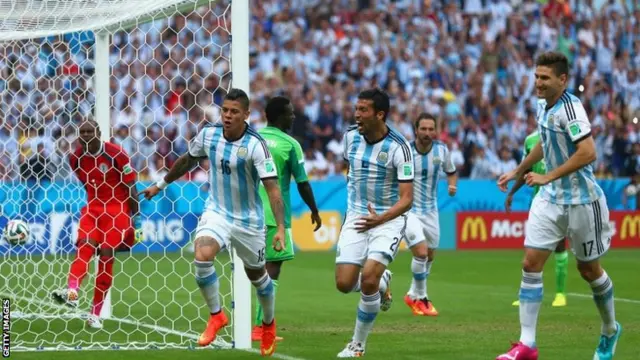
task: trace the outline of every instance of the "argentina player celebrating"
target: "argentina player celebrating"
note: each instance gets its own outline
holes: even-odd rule
[[[407,230],[405,239],[412,252],[413,258],[411,264],[411,269],[413,276],[410,289],[404,299],[406,304],[410,307],[414,315],[427,316],[436,316],[439,314],[427,296],[427,281],[439,242],[440,235],[437,196],[437,184],[441,170],[447,175],[448,189],[448,195],[455,196],[457,189],[457,182],[456,169],[451,159],[450,152],[445,144],[437,140],[437,124],[434,116],[427,113],[421,113],[415,123],[415,133],[416,141],[411,143],[414,160],[415,175],[414,184],[414,203],[408,216]]]
[[[542,54],[536,61],[535,82],[539,102],[537,117],[538,129],[541,140],[515,170],[501,176],[497,184],[504,192],[510,180],[524,178],[528,186],[541,186],[539,193],[533,200],[526,225],[525,252],[523,263],[523,275],[519,294],[521,334],[520,341],[506,353],[498,356],[496,360],[538,360],[535,338],[537,320],[543,295],[542,270],[547,259],[558,243],[568,236],[571,248],[576,257],[580,274],[590,285],[602,322],[600,339],[593,360],[612,359],[621,330],[620,324],[616,322],[615,317],[612,281],[600,265],[599,258],[607,252],[613,231],[609,221],[609,213],[603,192],[595,180],[592,164],[596,158],[595,144],[591,134],[589,120],[580,99],[566,91],[569,67],[568,60],[563,54],[551,52]],[[548,173],[544,174],[528,172],[534,164],[543,159]]]
[[[199,346],[206,346],[214,341],[219,330],[228,324],[227,316],[221,308],[219,292],[219,282],[213,262],[218,252],[232,245],[244,264],[246,273],[256,289],[258,299],[263,309],[261,353],[264,357],[274,354],[276,343],[276,331],[273,283],[265,269],[265,223],[262,202],[259,195],[259,181],[264,184],[278,229],[273,237],[273,247],[280,252],[285,246],[284,209],[275,165],[264,139],[245,122],[250,112],[248,95],[240,89],[231,89],[225,97],[222,106],[222,122],[204,128],[189,144],[189,151],[177,160],[163,180],[143,191],[147,199],[152,198],[170,183],[180,178],[198,163],[201,158],[207,157],[210,162],[210,193],[195,233],[195,278],[210,312],[207,327],[198,340]]]
[[[336,259],[336,286],[342,293],[361,292],[353,338],[339,354],[339,358],[360,357],[364,355],[367,337],[380,310],[387,311],[391,303],[390,286],[391,274],[386,268],[395,257],[406,227],[406,212],[411,208],[413,199],[413,158],[409,144],[401,134],[387,127],[386,120],[390,106],[389,96],[380,89],[370,89],[359,93],[355,111],[356,125],[349,128],[344,136],[344,159],[348,162],[347,213],[338,241]]]

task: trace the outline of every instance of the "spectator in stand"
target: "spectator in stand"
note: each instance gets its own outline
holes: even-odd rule
[[[296,119],[292,135],[308,149],[320,138],[321,147],[313,147],[312,160],[342,161],[336,145],[340,145],[341,134],[352,120],[354,99],[363,87],[382,86],[393,98],[388,124],[411,139],[411,119],[425,110],[440,118],[441,139],[463,156],[456,161],[461,176],[493,177],[483,166],[500,161],[496,153],[503,146],[516,155],[525,136],[535,127],[534,58],[544,50],[559,50],[573,60],[569,90],[582,99],[594,128],[593,136],[598,145],[598,167],[612,168],[614,176],[628,175],[633,145],[640,142],[639,125],[632,120],[640,116],[640,10],[636,1],[605,0],[458,0],[326,0],[266,0],[251,3],[250,43],[251,123],[262,127],[265,99],[276,94],[288,95],[294,104]],[[145,24],[131,31],[114,33],[111,50],[112,125],[115,129],[114,141],[126,143],[135,167],[144,178],[146,164],[155,165],[158,152],[167,167],[203,123],[219,120],[221,103],[230,82],[230,38],[222,15],[226,7],[217,1],[207,9]],[[0,95],[0,115],[19,141],[19,147],[5,146],[0,158],[5,178],[19,179],[19,171],[7,171],[7,161],[37,150],[28,139],[37,137],[51,154],[59,137],[93,111],[95,95],[91,86],[94,67],[91,33],[50,37],[39,43],[8,43],[1,45],[0,78],[5,90]],[[35,123],[46,129],[40,135],[27,131]],[[315,168],[317,178],[324,173]],[[331,165],[323,171],[333,172]]]

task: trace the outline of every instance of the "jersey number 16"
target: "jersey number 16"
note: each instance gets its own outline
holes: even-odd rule
[[[229,160],[220,159],[220,166],[222,174],[229,175],[231,174],[231,169],[229,165]]]

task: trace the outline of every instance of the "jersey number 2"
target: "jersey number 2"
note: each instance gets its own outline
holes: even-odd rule
[[[231,174],[231,169],[229,165],[229,160],[220,159],[220,166],[222,174],[229,175]]]

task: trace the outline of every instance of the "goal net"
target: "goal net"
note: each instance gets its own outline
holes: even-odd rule
[[[91,311],[97,263],[91,262],[89,272],[79,288],[79,306],[73,310],[52,300],[52,291],[66,288],[70,265],[75,256],[78,221],[87,195],[68,164],[68,156],[78,145],[78,126],[91,116],[99,123],[103,139],[120,145],[126,151],[138,176],[138,191],[163,177],[204,123],[218,120],[223,95],[231,87],[232,52],[241,54],[245,45],[248,57],[248,29],[240,29],[232,45],[230,1],[174,0],[0,0],[0,230],[10,219],[21,219],[30,223],[31,236],[24,246],[12,246],[0,239],[0,296],[11,301],[11,349],[16,350],[191,348],[206,325],[209,314],[194,278],[192,237],[207,194],[207,163],[203,162],[187,176],[173,184],[152,201],[140,201],[143,240],[129,251],[117,253],[113,270],[113,284],[101,312],[103,328],[98,330],[86,328],[86,318]],[[230,326],[222,330],[213,346],[250,348],[250,291],[239,260],[231,254],[221,254],[216,264],[223,307],[229,316]],[[248,73],[248,59],[239,59],[240,65],[247,68],[239,73]],[[234,87],[249,89],[235,79]],[[248,8],[246,4],[245,19],[248,28]]]

